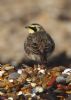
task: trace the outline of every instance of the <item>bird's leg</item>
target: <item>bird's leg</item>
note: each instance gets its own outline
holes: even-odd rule
[[[47,62],[47,55],[44,54],[40,56],[42,57],[40,58],[41,60],[41,64],[45,66],[46,68]]]

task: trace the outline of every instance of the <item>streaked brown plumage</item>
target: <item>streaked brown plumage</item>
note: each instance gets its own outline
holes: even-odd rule
[[[38,60],[42,63],[47,63],[47,58],[52,52],[54,50],[55,44],[53,40],[47,32],[46,34],[46,32],[43,28],[43,27],[38,24],[32,24],[28,26],[25,28],[30,29],[29,35],[28,36],[26,40],[25,41],[24,45],[24,49],[27,54],[30,58],[31,59],[38,61]]]

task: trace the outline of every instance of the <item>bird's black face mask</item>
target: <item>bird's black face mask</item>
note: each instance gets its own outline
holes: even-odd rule
[[[35,32],[37,32],[37,28],[35,27],[33,27],[29,26],[29,28],[33,30]]]

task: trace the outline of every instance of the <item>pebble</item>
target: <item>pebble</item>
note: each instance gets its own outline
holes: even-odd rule
[[[31,78],[27,78],[26,81],[29,83],[31,83],[32,79],[31,81]]]
[[[66,79],[66,83],[71,83],[71,73]]]
[[[4,94],[4,93],[0,91],[0,96]]]
[[[71,68],[68,68],[66,69],[61,73],[64,74],[70,75],[71,73]]]
[[[37,70],[41,70],[40,66],[39,68],[38,66]]]
[[[38,91],[40,93],[44,91],[43,87],[39,86],[35,87],[36,94]]]
[[[2,77],[5,72],[6,71],[0,71],[0,77]]]
[[[8,66],[6,67],[5,68],[6,72],[7,71],[15,68],[12,66]]]
[[[65,78],[62,76],[58,76],[56,79],[57,84],[58,83],[61,83],[66,82],[66,78]]]
[[[22,74],[22,70],[20,68],[17,72],[18,74]]]
[[[2,92],[3,93],[7,92],[6,91],[3,87],[0,87],[0,94]]]
[[[40,69],[38,73],[40,73],[45,74],[45,70],[43,69],[41,69],[41,71]]]
[[[36,93],[32,93],[34,94],[31,94],[31,98],[32,97],[36,96]]]
[[[9,97],[8,100],[13,100],[13,97]]]
[[[36,83],[30,83],[32,87],[35,87],[36,85]]]
[[[12,79],[10,79],[9,82],[14,82],[14,80]]]
[[[17,95],[22,95],[23,94],[22,91],[19,91]]]
[[[16,72],[14,72],[10,74],[8,78],[10,81],[10,79],[14,79],[14,80],[18,78],[20,75]]]

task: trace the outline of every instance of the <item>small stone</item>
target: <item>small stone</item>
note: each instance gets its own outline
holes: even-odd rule
[[[22,74],[22,70],[20,68],[17,72],[18,74]]]
[[[7,98],[9,97],[5,96],[1,96],[0,94],[0,100],[9,100]]]
[[[61,73],[64,74],[70,75],[71,73],[71,68],[68,68],[66,69]]]
[[[32,90],[32,94],[35,93],[36,93],[36,91],[34,87]]]
[[[71,100],[71,94],[69,94],[67,100]]]
[[[58,83],[61,83],[66,82],[66,78],[65,78],[62,76],[58,76],[56,79],[57,84]]]
[[[22,95],[23,94],[22,91],[19,91],[17,95]]]
[[[71,74],[67,76],[69,77],[66,78],[66,83],[71,83]]]
[[[41,69],[41,71],[40,69],[38,73],[40,73],[45,74],[45,70],[43,69]]]
[[[37,70],[41,70],[40,66],[39,68],[38,66]]]
[[[36,86],[36,83],[31,83],[31,86],[34,87]]]
[[[2,75],[6,72],[4,71],[0,71],[0,77],[2,77]]]
[[[9,82],[13,82],[13,79],[10,79]]]
[[[35,89],[35,91],[40,93],[44,91],[43,87],[39,86],[38,85]]]
[[[32,81],[31,78],[27,78],[26,81],[30,83]]]
[[[14,69],[14,67],[12,66],[9,66],[5,67],[5,69],[6,71]]]
[[[32,96],[30,97],[33,97],[37,95],[34,93],[30,95]]]
[[[18,78],[20,75],[16,72],[14,72],[10,74],[8,78],[9,79],[14,79],[14,80]]]
[[[63,91],[59,89],[57,89],[53,91],[55,92],[53,93],[62,93]]]
[[[2,87],[0,87],[0,92],[5,93],[7,91]]]
[[[8,100],[13,100],[13,98],[11,97],[9,97]]]
[[[26,99],[24,95],[22,93],[20,96],[19,94],[17,100],[25,100]]]
[[[0,91],[0,96],[4,94],[4,93]]]

